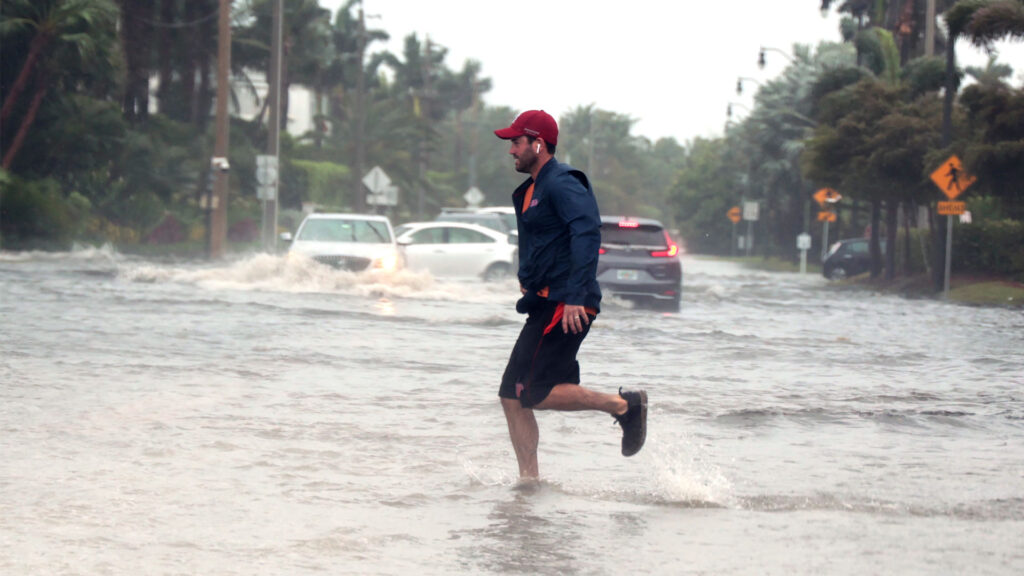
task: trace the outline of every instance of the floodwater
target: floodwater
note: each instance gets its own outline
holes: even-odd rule
[[[835,288],[817,276],[748,271],[730,263],[684,257],[685,297],[680,314],[640,310],[609,298],[580,355],[584,384],[605,391],[644,385],[651,399],[647,446],[633,459],[619,456],[619,428],[602,413],[539,413],[541,483],[521,485],[495,390],[522,318],[514,312],[515,283],[443,282],[417,274],[365,275],[334,271],[300,259],[255,254],[220,263],[139,260],[100,248],[57,254],[0,252],[0,574],[355,574],[1024,574],[1024,313]]]

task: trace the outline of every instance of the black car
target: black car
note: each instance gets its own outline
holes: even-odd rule
[[[597,274],[597,278],[604,292],[625,299],[653,304],[660,308],[678,311],[680,306],[682,285],[682,266],[679,257],[679,248],[659,221],[651,219],[616,216],[602,216],[601,244]]]
[[[868,272],[870,268],[870,241],[866,238],[853,238],[838,241],[832,246],[823,261],[822,272],[824,277],[831,280],[839,280]],[[881,241],[881,251],[885,251],[885,243]]]

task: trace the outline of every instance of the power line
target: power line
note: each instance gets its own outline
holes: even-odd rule
[[[217,9],[208,14],[190,22],[178,23],[168,23],[151,20],[151,19],[133,15],[131,17],[136,20],[147,24],[157,28],[166,28],[170,29],[177,28],[185,28],[192,27],[210,20],[219,14],[219,9]]]

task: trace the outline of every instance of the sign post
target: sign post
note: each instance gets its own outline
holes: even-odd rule
[[[736,236],[737,225],[740,221],[742,216],[740,206],[734,206],[727,211],[727,216],[732,223],[731,255],[735,258],[737,245]]]
[[[949,202],[939,202],[937,207],[940,215],[947,215],[947,227],[945,261],[943,292],[944,297],[948,298],[950,283],[953,222],[953,215],[963,214],[965,209],[965,202],[953,202],[960,194],[975,182],[977,178],[964,172],[960,159],[955,155],[951,155],[941,166],[931,173],[930,178],[949,199]]]
[[[374,166],[362,179],[363,184],[370,190],[370,194],[366,198],[366,204],[376,206],[393,206],[397,205],[398,195],[398,188],[392,185],[390,179],[384,171],[378,166]]]
[[[797,240],[797,247],[800,251],[800,274],[806,274],[807,251],[811,248],[812,240],[810,235],[805,232],[798,235]]]
[[[746,241],[744,245],[747,257],[749,256],[753,245],[753,232],[752,227],[753,223],[759,219],[759,203],[756,201],[745,201],[743,204],[743,211],[742,215],[743,219],[747,221],[747,228]]]
[[[837,191],[831,188],[821,188],[813,196],[823,210],[818,212],[818,221],[823,222],[823,235],[821,251],[821,260],[824,261],[828,249],[829,227],[829,223],[837,221],[837,215],[832,209],[830,205],[838,202],[842,197]]]

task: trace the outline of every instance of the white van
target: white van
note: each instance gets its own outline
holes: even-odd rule
[[[387,217],[375,215],[328,213],[315,213],[306,217],[300,225],[289,248],[289,253],[302,254],[322,263],[349,271],[378,270],[395,270],[399,264],[399,255],[393,229]]]

